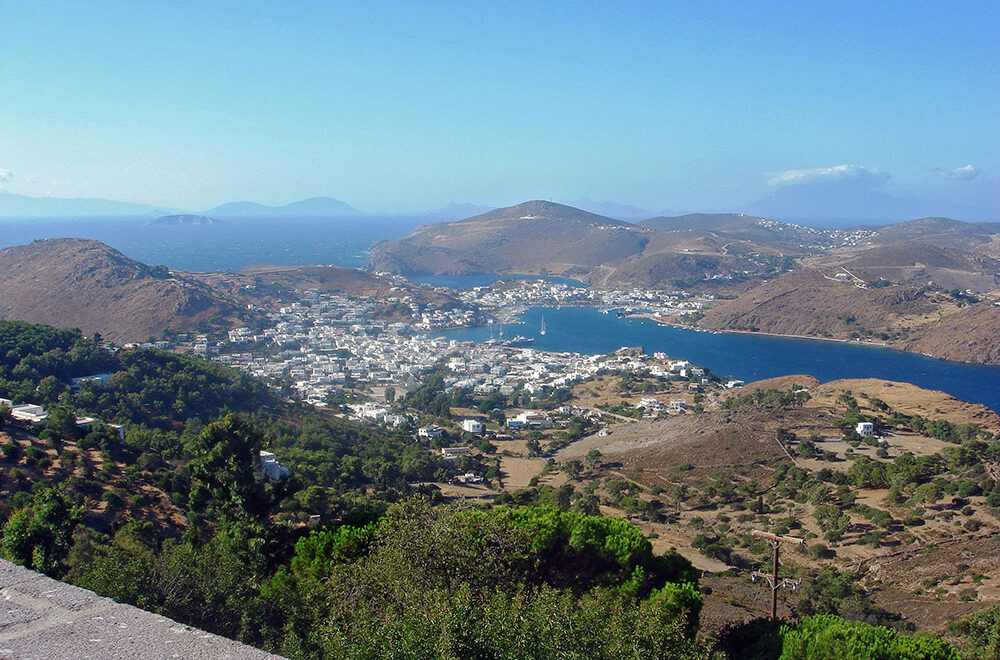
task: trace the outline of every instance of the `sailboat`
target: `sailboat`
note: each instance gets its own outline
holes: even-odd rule
[[[546,335],[546,328],[545,324],[544,315],[542,315],[541,318],[540,331],[540,335],[543,335],[542,336]]]

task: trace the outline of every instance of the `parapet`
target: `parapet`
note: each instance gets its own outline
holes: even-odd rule
[[[60,582],[10,562],[0,560],[0,658],[15,660],[54,660],[88,658],[98,660],[182,658],[212,660],[282,660],[279,657],[229,639],[195,629],[162,616],[119,603],[86,590]]]

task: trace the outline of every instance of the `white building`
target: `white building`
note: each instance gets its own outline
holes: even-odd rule
[[[520,423],[518,427],[531,427],[535,428],[540,427],[547,428],[552,426],[552,419],[543,413],[531,411],[526,411],[517,415],[513,420]],[[508,427],[512,425],[508,421]]]
[[[40,406],[32,404],[22,404],[11,407],[11,417],[16,420],[34,425],[43,424],[47,418],[48,414],[46,410]]]
[[[72,378],[71,380],[72,388],[77,392],[84,383],[92,383],[96,385],[106,385],[111,376],[111,373],[102,373],[85,376]]]
[[[471,447],[465,446],[458,447],[446,447],[441,449],[443,460],[453,460],[461,456],[467,456],[471,454]]]
[[[872,422],[858,422],[855,431],[862,437],[868,437],[874,435],[874,426]]]
[[[418,428],[418,437],[425,438],[436,438],[441,437],[443,433],[443,429],[435,425]]]
[[[484,430],[483,424],[479,420],[471,419],[465,419],[462,423],[462,429],[466,432],[476,434],[481,434]]]
[[[286,467],[280,465],[274,453],[261,450],[259,453],[260,459],[261,469],[268,477],[274,481],[278,481],[290,475],[290,470]]]

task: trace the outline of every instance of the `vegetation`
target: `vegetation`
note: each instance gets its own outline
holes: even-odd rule
[[[658,557],[644,534],[627,520],[599,515],[601,505],[650,522],[677,521],[681,505],[699,514],[688,517],[696,550],[740,569],[751,570],[768,556],[737,524],[758,521],[781,533],[806,534],[813,559],[826,561],[847,541],[899,545],[945,495],[958,499],[946,512],[967,530],[975,521],[962,511],[970,497],[1000,505],[1000,491],[981,465],[1000,458],[1000,444],[977,426],[903,416],[870,400],[878,415],[864,415],[854,396],[844,397],[842,427],[870,418],[878,428],[914,428],[954,444],[933,456],[857,457],[843,470],[810,470],[767,458],[768,486],[746,466],[707,472],[695,457],[650,485],[633,468],[616,466],[596,450],[545,468],[564,471],[571,482],[499,494],[493,506],[443,504],[437,487],[411,484],[448,480],[455,469],[499,480],[495,465],[465,456],[450,464],[401,431],[358,425],[283,400],[258,380],[213,363],[151,350],[107,352],[98,339],[36,325],[0,323],[0,385],[17,394],[12,399],[44,403],[50,412],[48,429],[38,434],[20,430],[1,443],[0,555],[137,606],[292,657],[704,658],[714,650],[698,626],[703,596],[691,565],[674,551]],[[732,657],[958,657],[942,642],[906,636],[904,622],[871,601],[856,575],[827,567],[809,572],[791,609],[802,621],[778,627],[756,623],[721,634],[718,649]],[[553,406],[565,401],[565,390],[480,397],[445,387],[442,367],[400,403],[443,418],[457,405],[491,415],[510,406]],[[748,415],[801,406],[809,395],[795,389],[755,391],[728,399],[724,406]],[[594,431],[590,421],[573,417],[560,429],[523,436],[530,455],[556,450]],[[956,624],[955,632],[975,644],[991,643],[996,616],[985,613]],[[773,435],[792,453],[811,456],[823,451],[821,437],[798,437],[787,426]],[[292,476],[274,483],[257,468],[260,449],[275,451]],[[894,513],[856,500],[857,488],[887,488]],[[125,439],[104,423],[77,430],[76,412],[125,425]],[[70,388],[70,377],[108,372],[108,381]],[[638,414],[634,407],[621,405],[620,414]]]
[[[806,391],[793,388],[786,391],[772,388],[755,390],[749,393],[730,397],[722,402],[722,408],[731,409],[749,406],[768,406],[781,407],[800,406],[811,397]]]

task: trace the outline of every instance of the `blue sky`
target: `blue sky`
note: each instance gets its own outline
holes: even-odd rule
[[[835,181],[907,196],[947,200],[1000,211],[1000,2],[665,2],[645,3],[391,2],[61,2],[0,0],[0,189],[28,195],[93,196],[198,209],[242,199],[274,204],[327,194],[369,211],[429,208],[459,201],[499,206],[533,198],[608,200],[658,210],[726,209],[765,197],[784,186]]]

